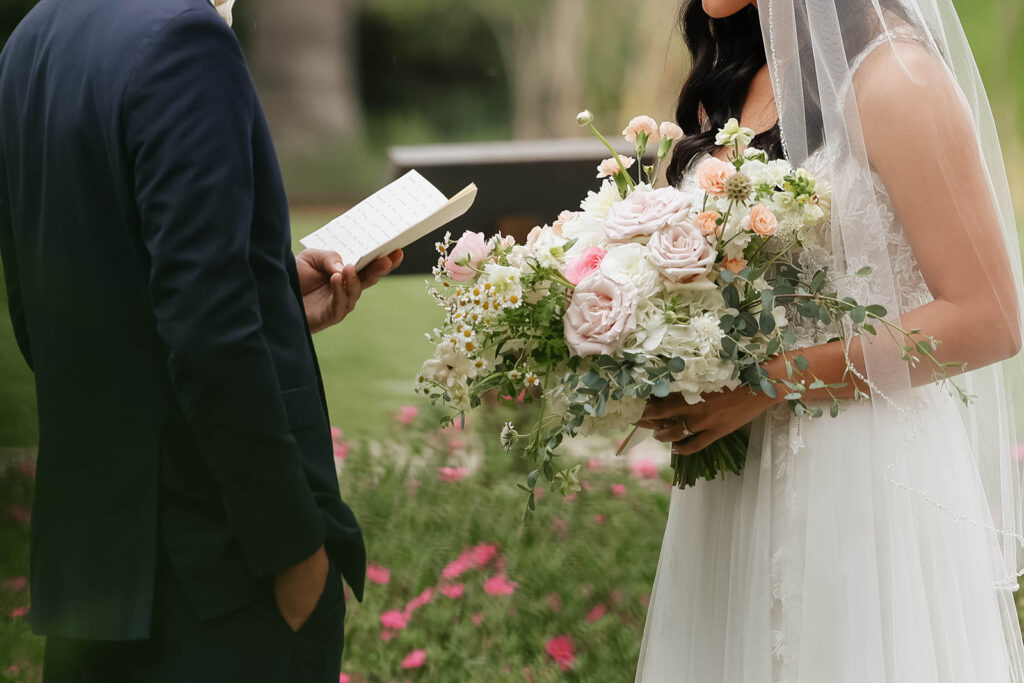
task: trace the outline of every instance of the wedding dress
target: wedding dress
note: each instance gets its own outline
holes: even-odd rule
[[[871,402],[846,401],[839,417],[814,419],[793,416],[787,405],[778,406],[754,423],[746,471],[684,490],[674,489],[635,680],[651,683],[1019,683],[1024,675],[1024,653],[1014,602],[1015,572],[1007,570],[1002,521],[993,518],[970,430],[957,400],[941,387],[932,385],[900,392],[875,392]],[[882,180],[870,170],[836,179],[830,176],[829,150],[823,146],[800,163],[814,175],[837,182],[864,184],[875,198],[857,204],[870,207],[883,234],[899,311],[914,310],[932,300]],[[840,262],[828,226],[806,245],[798,259],[813,271],[826,266],[841,274],[861,266],[849,253]],[[884,31],[848,63],[850,80],[873,51],[894,41],[920,40],[914,29]],[[795,321],[799,348],[822,343],[811,326]]]

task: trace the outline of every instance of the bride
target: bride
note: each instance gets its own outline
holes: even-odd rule
[[[999,683],[1024,681],[1024,650],[1013,599],[1024,541],[1011,383],[1021,379],[1021,285],[1019,245],[999,143],[977,68],[950,0],[688,0],[681,11],[694,68],[680,95],[677,119],[688,135],[673,156],[671,182],[691,186],[696,165],[716,149],[714,132],[732,116],[759,133],[751,145],[804,167],[833,186],[832,224],[806,243],[799,258],[808,268],[828,267],[841,294],[884,304],[903,325],[941,341],[934,354],[949,366],[970,404],[956,399],[957,388],[937,385],[925,365],[908,363],[900,344],[884,335],[854,339],[847,349],[803,327],[797,345],[810,364],[803,376],[846,385],[836,393],[846,404],[837,419],[794,417],[787,406],[744,390],[710,395],[696,407],[672,397],[650,404],[642,423],[685,456],[750,423],[750,451],[744,473],[674,491],[636,678],[653,683]],[[846,351],[859,370],[844,377]],[[870,265],[870,278],[844,277]],[[780,378],[787,372],[773,362],[767,370]]]

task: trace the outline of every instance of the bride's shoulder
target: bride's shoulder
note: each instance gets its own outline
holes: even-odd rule
[[[951,84],[955,82],[944,61],[935,51],[920,39],[895,36],[882,41],[860,59],[852,79],[858,103],[872,103],[883,105],[895,98],[900,101],[923,97],[930,99],[929,94],[937,92],[936,87],[946,83]]]

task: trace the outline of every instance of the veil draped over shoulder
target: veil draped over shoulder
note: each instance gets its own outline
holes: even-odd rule
[[[980,266],[974,274],[978,294],[999,302],[999,315],[989,320],[992,327],[973,330],[978,345],[1000,345],[1002,339],[1020,335],[1023,299],[1019,240],[1005,168],[991,108],[972,53],[951,0],[762,0],[760,13],[769,66],[779,112],[783,146],[790,161],[798,165],[817,155],[833,186],[831,244],[837,269],[848,274],[868,265],[874,270],[868,279],[849,284],[861,298],[885,305],[892,321],[909,312],[900,307],[900,269],[909,266],[893,256],[885,216],[887,196],[876,193],[872,179],[877,155],[862,117],[872,102],[884,101],[893,87],[922,93],[915,110],[898,112],[891,122],[894,132],[912,130],[905,144],[881,153],[906,156],[914,172],[882,178],[888,194],[936,204],[945,218],[937,224],[915,224],[914,216],[899,216],[910,245],[937,239],[949,244],[949,268]],[[999,554],[994,582],[1000,589],[1013,590],[1021,573],[1024,544],[1024,500],[1021,495],[1021,458],[1013,397],[1023,397],[1024,365],[1019,353],[1011,359],[971,371],[955,380],[972,400],[959,411],[987,494],[988,510],[961,509],[959,501],[933,491],[904,467],[898,446],[882,473],[893,486],[948,513],[950,524],[975,524],[989,531]],[[882,332],[863,343],[865,380],[871,389],[876,413],[895,410],[904,415],[909,439],[919,424],[912,409],[912,378],[901,345]]]

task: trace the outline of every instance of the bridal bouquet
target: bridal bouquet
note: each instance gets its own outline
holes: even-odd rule
[[[730,152],[728,161],[709,156],[696,170],[697,188],[687,191],[672,187],[654,188],[660,166],[683,133],[677,125],[635,117],[622,134],[635,145],[636,157],[620,157],[595,128],[588,111],[577,119],[606,144],[613,155],[597,168],[602,186],[584,198],[577,211],[565,211],[552,224],[535,228],[523,245],[506,236],[467,232],[454,242],[449,235],[436,246],[440,256],[429,291],[446,313],[442,326],[426,336],[437,348],[422,367],[416,391],[453,410],[452,420],[481,404],[487,393],[539,402],[539,416],[527,430],[506,423],[500,437],[506,449],[519,448],[534,467],[521,487],[527,494],[528,511],[534,509],[534,491],[540,476],[565,495],[578,490],[578,466],[558,467],[558,449],[564,438],[587,433],[622,433],[640,419],[648,398],[680,393],[693,405],[709,393],[746,386],[774,397],[781,391],[796,415],[821,416],[822,409],[804,402],[805,391],[838,388],[809,375],[807,359],[787,352],[798,340],[789,322],[797,317],[827,331],[826,339],[876,331],[876,325],[889,325],[884,308],[837,296],[828,271],[803,272],[792,254],[830,216],[829,186],[806,171],[747,147],[755,134],[732,120],[718,133],[716,143]],[[737,432],[694,456],[673,458],[674,483],[682,488],[723,471],[741,472],[746,454],[746,439]],[[898,330],[912,341],[904,349],[909,359],[934,361],[935,340],[913,341],[913,332]],[[771,378],[761,365],[776,354],[784,354],[788,378]],[[648,147],[656,150],[653,166],[643,163]],[[839,414],[839,400],[832,400],[831,414]],[[866,267],[856,277],[871,275]]]

